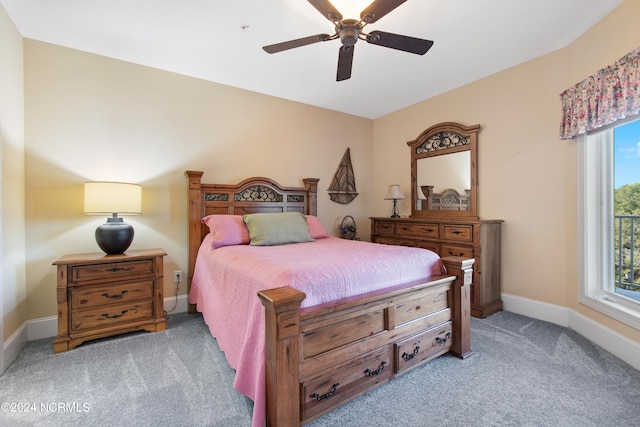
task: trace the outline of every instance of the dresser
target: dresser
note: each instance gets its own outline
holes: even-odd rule
[[[146,250],[131,250],[124,254],[109,255],[98,253],[66,255],[53,263],[57,268],[58,334],[54,341],[54,353],[63,352],[74,348],[86,341],[139,330],[158,332],[167,329],[163,306],[163,261],[166,254],[162,249],[148,249]]]
[[[501,247],[501,220],[485,220],[461,219],[452,220],[442,219],[372,217],[371,222],[371,242],[425,248],[438,253],[441,257],[456,256],[476,259],[473,268],[473,281],[471,289],[471,314],[475,317],[483,318],[502,309],[500,271]]]

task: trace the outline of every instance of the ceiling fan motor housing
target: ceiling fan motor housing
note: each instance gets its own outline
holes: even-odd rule
[[[355,20],[351,19],[346,19],[336,24],[336,32],[339,36],[341,41],[344,46],[353,46],[358,40],[361,30],[363,26],[360,21]]]

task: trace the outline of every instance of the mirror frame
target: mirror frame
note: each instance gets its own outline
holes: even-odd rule
[[[457,218],[478,219],[478,177],[477,154],[478,133],[481,125],[466,126],[453,122],[444,122],[430,127],[424,131],[414,140],[406,142],[411,149],[411,217]],[[454,153],[462,151],[470,151],[470,198],[469,209],[464,211],[444,210],[418,210],[419,193],[417,177],[417,160]],[[453,146],[433,144],[431,143],[446,139],[442,134],[455,133],[463,143]],[[434,136],[438,138],[431,141]]]

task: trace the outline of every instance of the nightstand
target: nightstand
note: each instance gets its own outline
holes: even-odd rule
[[[161,249],[148,249],[146,250],[131,250],[124,254],[116,255],[108,255],[100,253],[66,255],[53,263],[57,268],[58,334],[54,341],[54,353],[63,352],[74,348],[86,341],[139,330],[158,332],[166,329],[166,321],[163,309],[163,260],[166,253]]]

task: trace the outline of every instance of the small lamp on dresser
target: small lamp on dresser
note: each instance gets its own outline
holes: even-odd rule
[[[384,198],[386,200],[393,200],[393,208],[391,218],[400,218],[399,212],[397,206],[397,200],[404,200],[405,196],[402,193],[398,184],[390,185]]]
[[[111,255],[124,253],[132,243],[134,235],[134,230],[132,226],[123,222],[119,214],[130,215],[136,215],[141,213],[141,199],[142,187],[136,184],[113,182],[87,182],[84,186],[84,214],[111,214],[106,223],[96,229],[95,236],[98,246],[107,254]]]

